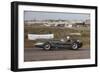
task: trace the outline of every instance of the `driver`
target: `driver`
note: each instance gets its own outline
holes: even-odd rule
[[[68,36],[66,37],[69,42],[70,40],[70,36]]]

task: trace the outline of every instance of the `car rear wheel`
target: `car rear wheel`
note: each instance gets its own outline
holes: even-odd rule
[[[79,49],[78,48],[78,45],[75,41],[72,45],[72,49],[75,50]]]
[[[44,48],[42,49],[46,50],[50,50],[51,49],[51,45],[49,43],[45,43],[47,44],[44,44]]]

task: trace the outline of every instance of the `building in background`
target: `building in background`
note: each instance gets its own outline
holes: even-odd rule
[[[53,27],[62,27],[69,28],[76,27],[80,27],[87,26],[87,28],[90,24],[90,20],[83,21],[75,20],[69,20],[71,21],[67,20],[62,20],[64,21],[60,20],[51,20],[53,21],[49,20],[34,20],[30,21],[25,21],[25,26],[40,26]]]

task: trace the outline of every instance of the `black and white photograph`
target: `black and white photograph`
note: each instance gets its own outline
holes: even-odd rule
[[[24,11],[24,61],[37,61],[54,60],[62,60],[81,59],[89,59],[90,57],[90,25],[91,27],[90,20],[90,14],[86,13],[74,13],[52,12],[44,12]]]

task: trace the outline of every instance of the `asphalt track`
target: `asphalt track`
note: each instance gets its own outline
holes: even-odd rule
[[[36,61],[41,61],[54,60],[65,60],[78,59],[86,59],[90,58],[90,49],[88,48],[80,48],[79,50],[75,50],[63,49],[56,49],[48,51],[46,51],[41,48],[25,48],[24,51],[24,60],[25,62]]]

